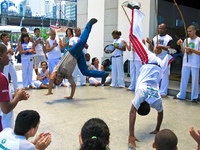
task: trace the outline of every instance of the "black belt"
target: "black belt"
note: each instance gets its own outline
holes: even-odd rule
[[[75,58],[78,59],[77,56],[72,53],[70,49],[68,52]]]
[[[149,63],[147,64],[152,64],[157,66],[161,68],[161,66],[157,63]]]
[[[120,57],[124,55],[122,54],[123,55],[111,56],[114,58]]]

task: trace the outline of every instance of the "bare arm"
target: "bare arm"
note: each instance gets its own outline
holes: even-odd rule
[[[51,52],[56,46],[56,39],[54,45],[51,47],[50,48],[49,42],[50,41],[46,40],[46,48],[47,52]]]
[[[154,47],[151,40],[148,38],[147,37],[146,41],[150,46],[150,50],[153,51]]]
[[[126,48],[123,44],[123,47],[121,48],[118,46],[114,45],[114,48],[117,49],[121,50],[122,51],[126,51]],[[123,42],[124,44],[124,41]]]
[[[156,134],[160,129],[161,124],[163,119],[163,111],[159,112],[158,113],[157,120],[157,124],[155,130],[149,133],[152,134]]]
[[[62,42],[60,37],[59,40],[59,45],[61,49],[62,49],[66,48],[64,47]]]
[[[44,95],[49,95],[54,93],[52,93],[53,83],[56,76],[56,72],[53,72],[50,77],[49,85],[48,89],[48,93]]]
[[[135,137],[134,133],[134,129],[136,117],[136,113],[137,111],[135,107],[134,106],[133,104],[130,111],[129,120],[129,139],[128,144],[131,144],[131,147],[137,148],[136,147],[135,141],[141,142]]]
[[[73,81],[71,84],[71,95],[67,97],[65,97],[63,98],[72,99],[73,97],[75,92],[76,86],[75,82]]]
[[[11,48],[9,50],[8,48],[8,53],[12,55],[13,55],[13,50],[12,45],[13,44],[9,43]]]
[[[0,105],[1,109],[4,114],[8,114],[10,112],[15,108],[19,101],[24,100],[26,100],[30,97],[29,94],[21,89],[20,90],[16,90],[15,94],[13,95],[15,95],[13,99],[12,100],[12,101],[1,102]]]

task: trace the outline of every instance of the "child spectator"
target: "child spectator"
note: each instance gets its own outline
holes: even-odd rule
[[[34,43],[30,42],[30,39],[28,33],[22,33],[21,38],[21,43],[19,45],[19,51],[21,55],[22,65],[22,76],[23,86],[24,90],[28,90],[30,88],[34,89],[34,86],[32,86],[32,81],[33,65],[33,54],[36,54],[35,47]]]
[[[89,120],[84,124],[84,125],[81,130],[81,132],[79,136],[79,141],[81,146],[80,150],[108,150],[109,148],[108,146],[109,142],[109,138],[110,134],[109,129],[107,125],[103,120],[97,118],[93,118]]]
[[[38,112],[31,110],[24,110],[18,114],[15,122],[15,126],[14,131],[10,128],[7,128],[3,130],[0,134],[0,140],[1,142],[0,147],[4,149],[17,150],[17,148],[20,150],[43,150],[47,148],[51,142],[51,135],[49,132],[45,133],[41,133],[37,135],[34,141],[30,142],[28,140],[29,138],[34,136],[36,133],[39,127],[40,121],[40,117],[38,113]]]
[[[41,64],[42,70],[41,68],[40,72],[37,73],[37,81],[34,82],[34,85],[37,87],[35,88],[42,89],[48,89],[48,85],[50,78],[51,73],[50,72],[48,69],[48,66],[46,61],[45,61],[41,62]]]
[[[167,129],[164,129],[160,131],[156,134],[155,139],[155,140],[152,145],[153,148],[156,148],[156,150],[175,150],[179,149],[177,147],[178,140],[177,137],[171,130]]]

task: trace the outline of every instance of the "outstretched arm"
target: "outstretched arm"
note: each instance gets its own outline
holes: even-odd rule
[[[74,81],[71,83],[71,95],[67,97],[63,97],[67,99],[72,99],[74,95],[76,87],[76,85]]]
[[[56,72],[53,72],[51,75],[49,82],[48,93],[44,95],[49,95],[54,93],[52,93],[53,83],[56,76]]]
[[[132,145],[130,146],[136,148],[136,146],[135,141],[141,142],[135,137],[134,133],[134,129],[136,117],[136,113],[137,111],[135,107],[134,106],[133,104],[130,111],[129,120],[129,134],[128,145]]]
[[[158,113],[157,120],[157,124],[155,130],[149,133],[152,134],[156,134],[160,129],[161,124],[163,119],[163,111],[159,112]]]

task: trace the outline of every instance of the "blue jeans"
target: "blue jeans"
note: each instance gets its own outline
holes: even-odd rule
[[[86,44],[88,38],[91,31],[92,25],[88,23],[85,28],[81,35],[80,40],[79,42],[72,47],[71,47],[69,51],[71,55],[75,57],[76,59],[77,57],[77,60],[78,66],[82,74],[86,76],[95,77],[101,77],[101,78],[105,77],[106,73],[105,71],[99,71],[93,70],[89,70],[87,65],[86,64],[85,54],[82,51]]]

